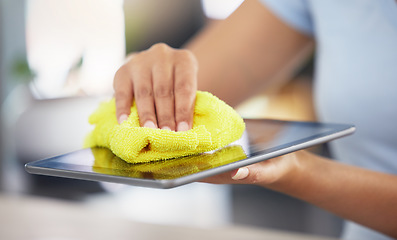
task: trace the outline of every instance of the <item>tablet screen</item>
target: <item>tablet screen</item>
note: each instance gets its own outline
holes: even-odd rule
[[[261,119],[245,119],[246,129],[241,139],[221,149],[190,156],[139,164],[128,163],[116,156],[108,148],[95,148],[85,149],[59,156],[26,164],[27,171],[31,173],[91,180],[106,181],[130,184],[140,186],[165,188],[174,187],[237,168],[311,146],[350,134],[354,131],[354,127],[350,125],[284,121]]]

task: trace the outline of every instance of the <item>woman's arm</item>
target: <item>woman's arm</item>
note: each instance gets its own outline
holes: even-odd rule
[[[299,176],[289,178],[295,182],[292,184],[275,184],[274,187],[291,195],[311,203],[334,213],[346,219],[349,219],[363,225],[391,236],[397,238],[397,176],[368,170],[361,168],[333,161],[305,152],[301,157],[306,163],[302,164],[304,168],[299,172]]]
[[[114,84],[118,119],[123,120],[128,115],[133,97],[137,103],[141,124],[153,127],[168,128],[175,130],[187,130],[192,124],[193,106],[197,80],[199,89],[210,91],[230,104],[235,105],[262,88],[286,78],[307,55],[313,44],[310,38],[286,25],[257,1],[246,1],[227,19],[206,28],[186,47],[192,51],[173,49],[163,44],[157,45],[133,56],[120,68],[115,77]],[[395,202],[397,198],[397,177],[353,167],[330,161],[304,151],[294,153],[265,161],[230,173],[217,176],[207,180],[211,182],[224,183],[241,183],[256,184],[294,196],[364,225],[397,238],[397,208]],[[188,123],[188,126],[178,127],[182,123]],[[198,70],[198,81],[196,74]]]
[[[226,20],[214,22],[202,30],[187,46],[195,55],[199,63],[198,84],[198,89],[210,91],[233,106],[257,93],[272,84],[276,84],[289,78],[308,56],[312,52],[313,44],[311,37],[307,36],[287,25],[258,1],[257,0],[246,1],[230,16]]]
[[[114,79],[114,84],[116,103],[116,115],[120,123],[128,117],[133,99],[135,100],[140,120],[142,126],[175,130],[189,130],[192,124],[196,88],[211,92],[232,105],[236,105],[252,94],[289,75],[301,60],[310,53],[313,44],[311,38],[293,29],[281,21],[256,0],[245,1],[228,19],[207,27],[192,40],[187,46],[188,50],[180,49],[173,49],[164,44],[156,44],[149,49],[132,55],[128,60],[117,72]]]
[[[368,170],[361,168],[344,164],[327,159],[303,150],[272,159],[217,176],[206,179],[206,182],[219,183],[250,184],[254,184],[287,194],[305,201],[327,210],[342,217],[353,221],[393,237],[397,237],[397,176]]]
[[[187,47],[194,53],[199,63],[198,80],[198,88],[212,92],[230,104],[235,105],[251,95],[257,90],[285,79],[311,51],[313,44],[310,38],[286,25],[258,2],[259,1],[246,1],[227,20],[218,22],[205,28]],[[317,156],[306,151],[300,151],[291,154],[272,159],[233,172],[212,177],[205,180],[214,183],[232,183],[257,184],[298,198],[323,208],[344,218],[349,219],[394,237],[397,237],[397,176],[380,173],[346,165]]]

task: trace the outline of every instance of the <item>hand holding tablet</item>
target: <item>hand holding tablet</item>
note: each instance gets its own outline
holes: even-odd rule
[[[89,148],[50,158],[29,163],[25,165],[26,170],[30,173],[97,181],[107,181],[145,187],[162,188],[171,188],[200,180],[272,158],[309,147],[351,134],[356,130],[353,125],[304,122],[283,121],[262,119],[245,119],[246,131],[241,139],[219,150],[186,157],[177,158],[158,162],[141,164],[130,164],[120,159],[107,149]]]

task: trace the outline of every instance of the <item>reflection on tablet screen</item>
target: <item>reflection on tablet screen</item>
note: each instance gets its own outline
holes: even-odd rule
[[[206,170],[233,162],[247,158],[241,146],[237,145],[232,145],[210,153],[205,153],[184,157],[146,163],[134,164],[128,163],[116,156],[107,148],[91,148],[95,160],[92,168],[94,172],[113,175],[149,179],[172,179],[181,177],[201,171]]]
[[[190,156],[147,163],[135,164],[128,163],[113,154],[109,149],[101,148],[84,149],[74,152],[26,164],[26,169],[31,173],[91,180],[107,181],[152,187],[169,188],[195,181],[210,176],[251,164],[294,151],[308,147],[354,133],[353,125],[282,121],[265,119],[245,119],[246,130],[241,139],[219,150],[199,154]]]

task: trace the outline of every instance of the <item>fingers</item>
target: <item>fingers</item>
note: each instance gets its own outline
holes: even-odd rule
[[[122,67],[116,73],[114,79],[115,100],[116,102],[116,116],[119,123],[120,124],[127,119],[129,115],[133,97],[132,82],[129,78],[129,75],[127,69]]]
[[[156,44],[147,50],[133,55],[124,66],[120,68],[115,77],[114,83],[116,102],[116,114],[120,124],[129,113],[133,97],[136,103],[141,126],[181,131],[192,129],[195,98],[197,87],[197,79],[198,65],[194,56],[190,51],[174,49],[164,44]]]
[[[209,183],[222,184],[260,184],[265,183],[267,184],[273,182],[275,178],[273,173],[270,172],[277,171],[269,160],[262,162],[243,167],[227,172],[207,178],[202,181]]]
[[[248,168],[247,167],[243,167],[238,169],[236,169],[238,170],[231,173],[231,177],[232,179],[238,181],[236,180],[241,180],[245,179],[249,176],[250,172]]]
[[[252,179],[248,178],[251,174],[250,168],[246,167],[241,167],[243,168],[236,169],[231,171],[208,177],[202,180],[201,181],[201,182],[217,184],[253,184]]]
[[[158,127],[162,129],[175,130],[175,116],[174,111],[175,107],[174,90],[174,82],[173,63],[172,58],[166,55],[159,59],[157,59],[161,61],[153,66],[152,72],[153,76],[153,82],[154,100],[156,112]]]
[[[152,76],[151,69],[144,66],[133,67],[132,77],[134,86],[134,95],[138,113],[140,124],[142,126],[152,128],[158,128],[155,108],[155,104],[153,96],[153,91]]]
[[[229,176],[233,181],[237,183],[250,184],[269,184],[275,181],[277,176],[275,176],[275,172],[279,172],[279,169],[275,168],[274,164],[270,161],[268,160],[263,162],[262,162],[244,167],[242,167],[232,172]]]
[[[291,176],[296,175],[297,169],[301,169],[303,167],[299,167],[299,160],[307,156],[299,157],[297,156],[305,153],[301,151],[297,151],[289,154],[284,155],[270,159],[257,163],[243,167],[224,173],[204,179],[203,182],[219,184],[253,184],[270,187],[273,183],[288,182],[287,178],[291,178]]]
[[[175,117],[177,124],[177,131],[184,131],[188,130],[192,128],[193,120],[193,116],[197,85],[197,71],[198,73],[197,63],[193,55],[186,51],[185,52],[181,52],[177,59],[177,63],[175,65],[175,85],[174,89],[175,99]]]

